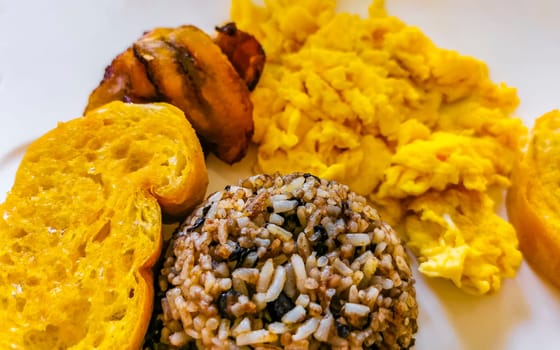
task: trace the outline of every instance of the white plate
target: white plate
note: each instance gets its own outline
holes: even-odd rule
[[[139,0],[41,1],[0,1],[0,200],[10,188],[21,153],[20,147],[55,126],[57,121],[67,120],[81,115],[89,93],[101,79],[104,67],[145,30],[158,26],[172,26],[187,23],[198,25],[208,32],[228,18],[229,1],[168,0],[160,1]],[[420,27],[440,46],[483,59],[489,64],[493,78],[517,87],[522,103],[517,112],[529,127],[536,116],[560,105],[560,22],[556,19],[560,11],[560,3],[555,0],[479,0],[461,1],[431,0],[386,0],[390,13]],[[417,274],[417,286],[420,315],[416,349],[556,349],[560,348],[560,292],[539,279],[527,265],[523,264],[516,279],[506,281],[498,294],[482,297],[467,296],[445,281],[428,280]],[[211,189],[217,189],[249,172],[243,163],[232,168],[213,159],[210,159]],[[342,1],[341,7],[357,12],[365,12],[368,1]]]

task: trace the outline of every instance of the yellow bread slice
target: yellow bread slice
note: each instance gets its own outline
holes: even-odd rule
[[[514,167],[511,187],[508,192],[507,199],[507,208],[509,219],[516,229],[521,249],[526,259],[534,269],[560,288],[560,111],[556,110],[544,115],[537,119],[533,128],[528,145]]]
[[[30,145],[17,172],[15,182],[0,210],[0,349],[136,349],[140,347],[152,313],[153,291],[152,267],[161,251],[161,212],[177,215],[185,213],[203,199],[208,181],[202,150],[194,131],[180,110],[168,104],[137,105],[113,102],[91,112],[84,117],[62,123]]]

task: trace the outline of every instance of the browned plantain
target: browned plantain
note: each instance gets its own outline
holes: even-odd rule
[[[97,107],[113,100],[120,100],[132,102],[168,102],[177,106],[183,111],[197,132],[206,150],[215,153],[217,157],[231,164],[243,158],[253,133],[252,106],[248,88],[226,56],[207,34],[193,26],[183,26],[175,29],[167,28],[159,28],[147,33],[122,54],[115,59],[107,69],[103,80],[90,96],[86,111]]]
[[[250,34],[237,29],[235,23],[230,22],[220,27],[216,27],[217,35],[214,41],[228,58],[238,73],[247,85],[251,92],[256,87],[264,67],[266,58],[264,50],[256,38]]]
[[[146,71],[144,67],[134,56],[132,48],[129,48],[123,53],[116,57],[111,64],[106,68],[103,80],[99,86],[91,93],[86,110],[87,111],[94,109],[111,101],[118,100],[129,102],[141,103],[153,101],[156,95],[156,90],[147,77]]]
[[[196,130],[204,140],[205,146],[226,162],[231,163],[238,161],[245,155],[253,130],[252,107],[248,90],[226,57],[212,41],[209,36],[194,26],[183,26],[163,35],[146,35],[133,45],[135,55],[145,66],[152,83],[157,87],[159,95],[164,96],[166,101],[176,105],[184,111]]]

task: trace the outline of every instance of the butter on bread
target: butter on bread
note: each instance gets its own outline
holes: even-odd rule
[[[15,182],[4,203],[0,205],[0,340],[1,349],[136,349],[140,347],[151,316],[153,299],[153,281],[151,269],[159,256],[162,244],[161,229],[161,212],[177,215],[186,213],[204,198],[208,180],[202,149],[194,131],[181,110],[164,103],[141,105],[113,102],[88,113],[85,117],[62,123],[30,145],[17,172]]]
[[[515,165],[512,177],[512,186],[508,191],[506,203],[509,219],[516,229],[519,240],[520,248],[529,264],[538,272],[558,287],[560,287],[560,111],[555,110],[545,114],[536,120],[532,130],[528,144],[522,155]]]

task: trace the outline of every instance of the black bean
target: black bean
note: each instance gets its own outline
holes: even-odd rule
[[[314,226],[314,231],[315,233],[319,233],[320,239],[321,241],[325,241],[328,239],[328,235],[325,228],[321,225],[318,225]]]
[[[320,242],[313,244],[313,249],[317,254],[318,257],[323,256],[328,253],[328,248],[324,243]]]
[[[330,303],[329,308],[330,309],[332,314],[336,317],[339,317],[341,314],[342,309],[343,305],[343,303],[336,295],[331,299]]]
[[[338,336],[342,338],[347,338],[350,334],[351,330],[349,326],[336,321],[335,323],[337,331]]]
[[[205,216],[206,216],[211,207],[210,203],[209,205],[205,206],[202,211],[202,215]]]
[[[376,248],[377,243],[376,245],[376,243],[373,243],[369,244],[366,248],[366,250],[368,250],[372,252],[374,252]]]
[[[328,240],[328,235],[325,229],[322,225],[316,225],[315,227],[314,225],[314,230],[315,236],[319,236],[312,246],[312,249],[317,252],[317,256],[321,256],[325,255],[328,251],[328,247],[326,244],[327,238]]]
[[[313,177],[317,182],[321,183],[321,179],[318,177],[312,174],[308,173],[304,173],[303,176],[304,178]]]
[[[297,215],[293,213],[291,214],[281,214],[281,216],[285,218],[284,219],[283,228],[293,233],[299,227],[301,227],[301,224]]]
[[[236,261],[240,259],[243,254],[243,251],[248,248],[243,248],[236,242],[234,242],[235,246],[235,247],[231,253],[228,258],[228,261]]]
[[[242,266],[244,262],[247,257],[251,252],[256,251],[256,248],[252,247],[253,248],[246,248],[242,247],[237,243],[235,243],[235,247],[233,251],[229,256],[227,260],[230,261],[236,261],[236,268]]]
[[[294,302],[282,291],[277,299],[267,304],[267,309],[270,315],[274,321],[280,321],[283,316],[289,311],[293,309],[295,306]]]
[[[235,319],[235,316],[231,312],[231,307],[237,300],[239,293],[232,289],[221,293],[218,297],[217,304],[219,313],[223,318],[227,318],[231,320]]]
[[[200,227],[204,224],[205,220],[205,217],[198,217],[193,224],[193,225],[187,228],[187,231],[192,231]]]
[[[349,205],[347,200],[343,200],[342,203],[342,212],[345,213],[350,209]]]

